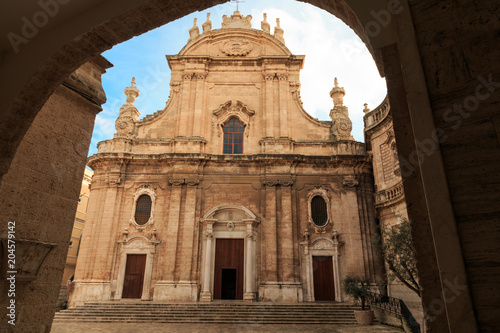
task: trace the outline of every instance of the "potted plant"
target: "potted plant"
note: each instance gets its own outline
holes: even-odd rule
[[[366,307],[366,301],[370,294],[370,279],[366,278],[356,277],[351,277],[349,276],[344,279],[343,284],[343,289],[345,293],[353,297],[356,302],[361,301],[361,311],[354,311],[356,319],[359,325],[373,325],[374,311]]]

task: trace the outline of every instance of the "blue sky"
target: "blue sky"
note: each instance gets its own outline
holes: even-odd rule
[[[280,25],[284,32],[285,44],[293,54],[306,56],[304,68],[301,72],[301,95],[306,111],[320,120],[330,120],[328,115],[333,105],[329,92],[333,86],[334,77],[338,77],[340,85],[346,88],[344,103],[349,109],[349,114],[353,124],[353,136],[358,141],[363,141],[363,104],[368,103],[371,110],[381,103],[386,94],[385,80],[380,78],[373,59],[364,45],[351,29],[341,21],[329,13],[311,5],[291,0],[249,0],[239,5],[239,9],[242,15],[252,15],[252,28],[259,29],[263,14],[267,12],[267,20],[270,24],[272,34],[276,25],[276,18],[280,18]],[[136,77],[136,83],[141,94],[136,101],[136,106],[141,113],[140,118],[164,108],[169,95],[170,72],[165,55],[176,54],[184,47],[189,37],[188,31],[193,25],[193,18],[197,17],[199,29],[206,18],[206,13],[210,12],[213,29],[220,29],[223,15],[230,16],[236,9],[236,3],[225,3],[201,12],[196,12],[116,46],[102,54],[114,65],[101,79],[108,99],[101,112],[97,116],[89,152],[89,156],[98,152],[96,146],[99,141],[111,139],[116,131],[114,125],[120,106],[125,103],[124,89],[130,85],[132,77]]]

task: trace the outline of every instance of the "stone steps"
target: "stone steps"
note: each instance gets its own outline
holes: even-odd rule
[[[151,322],[160,323],[210,323],[245,324],[356,324],[353,311],[359,308],[350,304],[336,303],[327,303],[323,304],[313,303],[287,304],[254,303],[232,302],[190,303],[179,303],[109,302],[92,302],[85,305],[57,312],[53,322],[98,322],[147,323]]]

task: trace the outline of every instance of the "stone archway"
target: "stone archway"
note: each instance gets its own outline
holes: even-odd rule
[[[405,195],[410,206],[409,215],[416,223],[412,226],[419,267],[424,307],[429,312],[430,328],[435,331],[449,331],[458,326],[470,332],[476,331],[476,313],[482,327],[493,327],[496,310],[482,305],[486,289],[495,285],[499,275],[482,276],[483,267],[493,270],[498,257],[485,240],[500,233],[493,222],[498,210],[495,191],[489,190],[495,181],[483,175],[490,172],[493,178],[496,166],[487,158],[499,157],[497,128],[500,121],[494,111],[499,98],[494,86],[500,71],[493,57],[498,40],[491,31],[498,29],[498,21],[488,19],[495,17],[498,10],[485,3],[478,7],[469,2],[444,6],[400,2],[403,10],[392,15],[381,15],[389,3],[400,3],[382,0],[369,2],[352,0],[323,2],[312,0],[308,2],[339,17],[357,32],[376,56],[379,67],[387,78],[391,106],[395,110],[394,125],[400,157],[410,160],[411,171],[404,181],[405,188],[412,188]],[[57,0],[58,6],[72,6],[79,20],[74,20],[65,13],[52,17],[46,28],[28,41],[17,53],[4,41],[0,44],[2,73],[0,84],[0,144],[2,148],[0,175],[7,173],[20,143],[38,111],[65,78],[85,61],[120,42],[186,14],[224,1],[191,1],[180,6],[172,0],[140,1],[107,1],[100,7],[89,1],[88,8],[80,3]],[[475,107],[471,119],[458,125],[445,119],[442,114],[455,103],[463,105],[465,96],[473,98],[481,87],[489,89],[488,99],[481,95],[481,108]],[[1,217],[22,221],[18,236],[50,243],[52,236],[16,210],[8,209]],[[29,5],[21,4],[6,14],[15,17],[32,16],[41,10],[37,2]],[[436,129],[452,131],[446,136],[447,144],[443,144],[443,137],[433,141],[433,148],[423,153],[420,143],[433,139],[432,132]],[[473,155],[467,163],[456,162],[454,149],[459,144],[466,145],[467,154]],[[3,184],[2,197],[11,197],[17,184],[15,180],[9,184]],[[459,15],[477,29],[457,27],[452,26]],[[20,31],[19,21],[5,19],[7,31]],[[446,283],[465,287],[450,301],[449,288]],[[15,203],[20,206],[37,194],[25,192],[24,198],[18,194]],[[84,162],[85,156],[79,152],[74,154],[67,163]],[[463,140],[469,133],[483,133],[484,140]],[[476,222],[481,222],[481,237],[467,231],[476,229]],[[477,205],[463,197],[478,192]],[[437,19],[445,23],[440,31],[433,23]],[[369,27],[373,29],[370,38],[362,32]],[[479,173],[471,172],[471,159]],[[85,118],[85,132],[92,128]],[[66,190],[59,189],[54,192],[60,196]],[[432,304],[439,304],[439,311],[431,308]],[[484,119],[488,126],[478,123],[478,119]],[[455,215],[461,223],[458,231]],[[484,28],[481,22],[490,22]],[[476,301],[473,305],[471,291]],[[63,150],[71,147],[62,145]],[[71,175],[60,176],[70,179]],[[35,177],[43,178],[41,173]]]

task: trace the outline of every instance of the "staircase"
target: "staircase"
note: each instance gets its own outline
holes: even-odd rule
[[[350,304],[342,303],[310,303],[288,304],[225,302],[168,304],[164,303],[124,302],[92,302],[84,305],[57,312],[53,322],[80,322],[111,323],[115,322],[126,323],[204,323],[237,324],[356,324],[353,310],[360,308]]]

